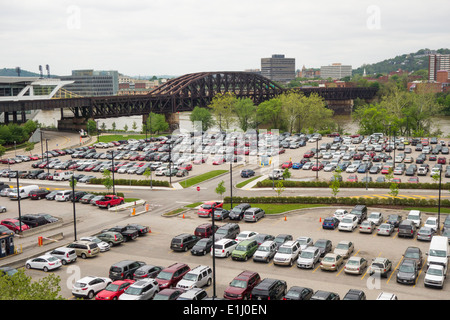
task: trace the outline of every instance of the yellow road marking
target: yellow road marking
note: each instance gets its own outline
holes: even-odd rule
[[[391,274],[388,279],[387,282],[388,284],[391,278],[394,274],[397,269],[402,261],[403,261],[403,257],[402,257],[396,266],[394,270],[392,270]]]

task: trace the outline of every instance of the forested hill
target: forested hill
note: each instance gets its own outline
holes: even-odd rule
[[[362,75],[365,69],[367,75],[382,74],[386,74],[393,71],[397,71],[399,69],[406,70],[412,72],[424,69],[428,70],[428,54],[450,54],[450,49],[442,49],[434,50],[426,49],[422,49],[414,53],[405,54],[397,56],[394,58],[383,60],[383,61],[371,64],[364,64],[360,67],[353,70],[353,75],[359,74]]]

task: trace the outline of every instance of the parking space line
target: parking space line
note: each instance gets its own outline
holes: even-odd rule
[[[391,274],[388,279],[387,282],[388,284],[389,282],[391,279],[391,278],[394,274],[397,269],[402,261],[403,261],[403,256],[399,261],[394,270],[392,270]]]
[[[367,273],[369,269],[369,265],[368,267],[367,265],[366,270],[364,274],[361,278],[361,280],[363,280]],[[382,252],[380,252],[377,257],[381,257],[380,256]]]
[[[422,272],[426,266],[426,264],[427,258],[425,258],[422,264],[422,268],[420,269],[417,277],[413,287],[415,287],[420,276]]]

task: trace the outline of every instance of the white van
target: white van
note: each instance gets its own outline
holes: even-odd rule
[[[31,185],[27,186],[19,187],[19,189],[20,199],[27,198],[29,197],[29,193],[33,190],[39,189],[39,186],[37,185]],[[9,193],[9,198],[12,200],[16,200],[18,199],[18,195],[17,188],[13,188]]]
[[[71,190],[65,190],[63,191],[58,191],[55,196],[55,200],[58,201],[69,201],[69,198],[72,192]]]
[[[67,171],[56,171],[53,175],[53,180],[56,181],[67,181],[72,178],[73,172]]]
[[[422,222],[422,216],[421,211],[417,210],[410,210],[409,214],[408,212],[407,220],[413,221],[417,228],[418,228],[421,226]]]
[[[428,253],[426,253],[428,257],[427,262],[427,267],[432,263],[444,266],[445,272],[446,274],[447,269],[449,253],[449,247],[448,238],[445,236],[433,236],[431,240]]]

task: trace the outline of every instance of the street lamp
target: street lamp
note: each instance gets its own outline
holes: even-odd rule
[[[74,241],[77,241],[77,237],[76,222],[76,214],[75,197],[75,180],[74,175],[73,173],[71,178],[72,190],[72,197],[73,209],[74,227]]]
[[[213,229],[212,236],[212,251],[213,267],[212,265],[213,273],[213,294],[212,299],[215,300],[216,296],[216,277],[215,258],[215,250],[214,246],[215,240],[215,231],[214,233],[215,227],[215,207],[213,207],[212,210],[211,214],[212,218],[212,231]]]
[[[441,232],[440,227],[440,218],[441,200],[441,187],[442,179],[441,181],[442,175],[442,169],[440,169],[439,172],[439,189],[438,206],[438,224],[437,233],[439,236]]]
[[[21,214],[21,208],[20,197],[19,180],[19,171],[12,171],[16,173],[17,191],[18,208],[19,218],[19,232],[22,233],[22,229]],[[8,173],[11,174],[11,172]]]
[[[114,150],[108,150],[110,151],[106,151],[111,154],[112,158],[111,156],[112,164],[112,176],[113,188],[113,192],[114,196],[116,194],[115,191],[115,186],[114,173],[115,169],[114,164]]]

